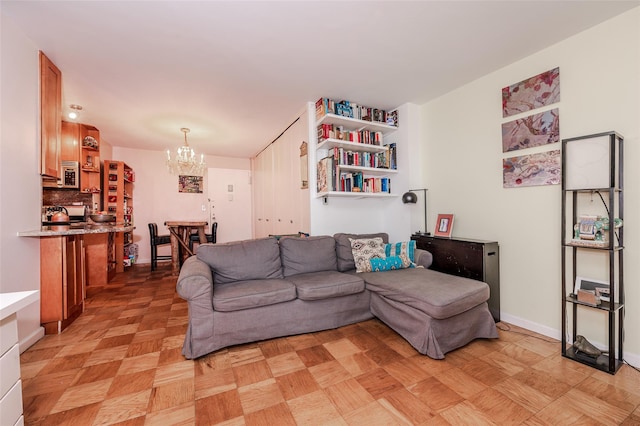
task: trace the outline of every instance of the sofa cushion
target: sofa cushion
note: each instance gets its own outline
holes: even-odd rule
[[[365,286],[364,281],[358,276],[351,274],[346,274],[335,271],[322,271],[295,275],[286,277],[286,280],[294,284],[297,291],[297,298],[308,301],[342,296],[359,293],[365,290]]]
[[[384,272],[372,272],[359,274],[365,281],[367,289],[382,296],[415,308],[436,319],[448,318],[466,311],[488,300],[489,296],[489,288],[486,283],[467,278],[450,275],[423,268],[411,268]]]
[[[322,271],[337,271],[337,264],[334,238],[330,236],[316,236],[306,238],[284,237],[280,238],[280,252],[284,276],[287,277],[292,275]]]
[[[283,278],[278,241],[274,238],[259,239],[240,241],[221,244],[205,244],[198,247],[197,258],[208,264],[214,272],[214,283],[223,283],[259,279]]]
[[[213,306],[214,310],[224,312],[236,311],[246,309],[275,304],[292,300],[296,298],[296,289],[294,285],[282,279],[267,279],[263,280],[251,280],[220,284],[215,284],[213,290]]]
[[[411,241],[394,243],[385,245],[385,255],[387,258],[397,256],[402,260],[402,267],[404,268],[415,267],[415,257],[416,241],[410,240]]]
[[[385,259],[385,245],[381,237],[375,237],[377,238],[354,239],[350,239],[356,272],[360,273],[363,272],[372,272],[371,259]]]
[[[388,243],[388,234],[384,233],[368,234],[354,234],[338,233],[334,235],[336,249],[337,263],[338,271],[343,272],[355,269],[355,265],[351,245],[349,238],[354,239],[374,238],[378,237],[382,238],[384,243]]]

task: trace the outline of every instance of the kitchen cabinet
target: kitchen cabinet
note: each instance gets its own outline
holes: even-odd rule
[[[66,235],[60,236],[44,237],[40,239],[41,299],[41,322],[47,334],[56,334],[61,332],[77,318],[84,311],[85,287],[85,260],[84,235]]]
[[[86,286],[97,286],[107,284],[115,275],[115,261],[113,244],[114,244],[114,233],[103,233],[101,234],[88,234],[84,235],[86,280]]]
[[[80,154],[80,125],[77,123],[63,121],[61,124],[61,144],[60,155],[61,161],[69,161],[78,162]]]
[[[56,179],[60,178],[61,158],[60,151],[61,147],[62,119],[62,76],[60,70],[46,56],[42,51],[39,52],[40,66],[40,111],[41,143],[40,174],[44,176]]]

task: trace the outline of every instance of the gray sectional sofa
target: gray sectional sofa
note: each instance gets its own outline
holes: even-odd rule
[[[186,358],[192,359],[229,346],[278,337],[335,328],[377,317],[401,335],[419,352],[436,359],[444,358],[444,354],[477,338],[498,338],[494,321],[488,309],[489,287],[485,283],[429,270],[432,258],[429,252],[415,249],[415,262],[418,267],[377,272],[356,273],[350,240],[379,237],[388,242],[387,233],[361,235],[341,234],[303,238],[290,237],[257,239],[221,244],[206,244],[199,246],[197,254],[186,260],[181,269],[177,284],[177,293],[189,303],[189,321],[182,352]]]

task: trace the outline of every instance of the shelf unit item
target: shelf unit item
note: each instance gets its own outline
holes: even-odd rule
[[[562,252],[562,333],[563,337],[562,356],[614,375],[623,364],[624,303],[623,242],[624,220],[623,201],[623,137],[615,131],[600,133],[562,140],[562,232],[561,236]],[[600,312],[606,316],[607,349],[598,356],[590,356],[579,350],[576,341],[577,336],[582,333],[588,341],[590,330],[578,329],[581,314],[584,310]],[[588,276],[591,284],[598,282],[609,288],[609,301],[599,300],[594,289],[587,288],[587,293],[580,293],[584,287],[576,288],[576,278]],[[605,268],[594,266],[594,257],[603,257],[602,264]],[[599,274],[607,279],[601,282],[591,275]],[[569,341],[569,319],[571,319],[571,341]],[[586,295],[589,299],[583,299],[580,295]]]
[[[100,211],[101,193],[101,170],[100,147],[100,133],[98,129],[92,126],[84,124],[80,126],[80,191],[84,193],[92,193],[92,206],[97,206]]]
[[[130,225],[134,225],[133,214],[133,193],[135,178],[135,174],[132,168],[121,161],[116,161],[104,160],[103,205],[103,209],[109,214],[114,214],[116,217],[116,222]],[[123,272],[125,267],[130,265],[128,250],[132,240],[132,235],[128,232],[121,232],[115,234],[115,265],[110,262],[110,268],[115,268],[115,272]]]
[[[367,108],[347,103],[334,105],[328,109],[326,99],[321,99],[316,104],[316,124],[317,136],[316,153],[317,171],[316,198],[334,197],[375,198],[393,197],[391,186],[391,178],[396,172],[396,143],[385,143],[385,137],[399,128],[395,125],[389,125],[382,121],[372,121],[349,117],[352,112],[345,112],[344,106],[373,111],[372,117],[386,118],[388,114],[383,110]],[[346,115],[341,115],[329,112],[339,110]],[[394,122],[397,122],[397,113],[393,112]]]

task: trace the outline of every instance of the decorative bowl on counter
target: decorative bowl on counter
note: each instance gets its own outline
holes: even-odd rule
[[[111,214],[91,214],[89,217],[93,222],[100,223],[114,222],[115,220],[115,215]]]

